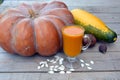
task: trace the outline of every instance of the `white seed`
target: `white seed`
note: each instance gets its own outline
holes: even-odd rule
[[[58,67],[60,66],[56,65],[54,67],[54,71],[58,71]]]
[[[45,67],[48,67],[48,65],[49,64],[45,63]]]
[[[84,67],[84,64],[81,64],[81,67]]]
[[[41,64],[40,66],[42,69],[45,65],[46,64]]]
[[[46,61],[42,61],[38,63],[41,65],[39,65],[41,69],[42,68],[44,67],[48,65],[45,65],[48,63]]]
[[[40,64],[40,65],[45,63],[46,62],[42,61],[38,63]]]
[[[75,69],[71,68],[70,71],[75,71]]]
[[[90,61],[91,64],[94,64],[94,61]]]
[[[65,68],[64,64],[63,66],[62,64],[61,66],[57,68],[60,70],[64,70]]]
[[[63,64],[63,60],[65,59],[62,58],[60,59],[59,60],[59,64],[62,65]]]
[[[90,70],[93,68],[90,67],[86,67]]]
[[[50,66],[49,69],[49,70],[53,70],[54,68],[54,66]]]
[[[55,56],[56,60],[54,61],[57,61],[61,58],[59,56]]]
[[[51,71],[47,71],[49,72],[47,73],[54,74],[54,71],[50,70]]]
[[[70,71],[66,71],[67,74],[73,73]]]
[[[57,69],[57,68],[60,66],[56,65],[53,67]]]
[[[54,64],[58,62],[56,61],[51,62]]]
[[[48,62],[51,60],[47,59]]]
[[[58,71],[58,69],[54,68],[54,71]]]
[[[80,62],[84,63],[84,60],[80,59]]]
[[[37,69],[40,69],[42,67],[38,66]]]
[[[60,71],[59,73],[61,74],[65,74],[65,71]]]
[[[55,61],[53,60],[48,61],[52,63]]]
[[[58,62],[60,58],[56,58],[56,62]]]
[[[90,66],[90,64],[86,63],[85,64],[86,66]]]

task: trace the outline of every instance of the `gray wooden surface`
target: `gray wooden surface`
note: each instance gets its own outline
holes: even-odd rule
[[[37,67],[39,64],[39,62],[46,59],[45,57],[42,57],[38,55],[35,55],[31,57],[24,57],[17,55],[13,55],[9,54],[1,48],[0,49],[0,80],[74,80],[72,79],[77,80],[120,80],[120,38],[120,15],[120,0],[73,0],[75,1],[69,0],[59,0],[65,2],[70,10],[76,8],[81,8],[86,10],[92,13],[97,16],[101,19],[106,23],[108,27],[117,32],[118,36],[118,38],[116,42],[115,43],[107,44],[108,48],[108,50],[106,54],[102,54],[98,51],[98,47],[100,43],[97,43],[94,48],[90,48],[82,53],[79,57],[79,58],[84,60],[88,63],[91,59],[92,60],[94,61],[94,65],[91,65],[92,69],[90,70],[85,67],[84,68],[80,67],[81,68],[77,69],[70,74],[64,74],[64,75],[57,73],[52,74],[48,74],[48,69],[42,69],[38,70]],[[9,0],[5,0],[3,4],[1,5],[0,6],[0,12],[1,12],[6,9],[11,7],[15,7],[21,3],[26,2],[26,3],[41,2],[49,2],[52,0],[13,0],[15,1]],[[60,56],[65,57],[63,53],[59,51],[57,55]]]

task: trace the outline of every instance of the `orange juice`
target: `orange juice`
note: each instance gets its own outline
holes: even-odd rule
[[[70,57],[75,57],[80,54],[82,47],[82,41],[84,34],[84,29],[80,27],[74,26],[68,26],[70,27],[66,27],[62,30],[63,40],[63,49],[65,54]]]

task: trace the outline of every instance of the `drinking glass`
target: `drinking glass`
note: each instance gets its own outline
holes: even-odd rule
[[[80,67],[80,62],[78,58],[77,57],[81,52],[81,50],[85,50],[90,46],[91,42],[90,38],[86,35],[84,35],[84,30],[85,32],[84,28],[83,28],[80,26],[72,25],[74,26],[68,26],[67,28],[67,26],[62,29],[63,41],[63,50],[66,56],[66,59],[65,57],[63,64],[64,62],[64,65],[68,68],[76,68]],[[88,45],[87,43],[84,47],[82,44],[83,37],[88,38],[88,42],[89,40]]]

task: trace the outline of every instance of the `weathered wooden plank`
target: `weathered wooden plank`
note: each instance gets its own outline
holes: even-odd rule
[[[115,6],[120,5],[119,0],[113,0],[115,1],[111,0],[101,0],[93,1],[83,0],[79,1],[79,0],[74,1],[68,0],[60,0],[58,1],[62,1],[66,3],[70,6],[70,5],[74,5],[77,6],[75,5],[80,6],[94,6],[92,5],[97,6],[101,6],[102,5],[107,6],[111,6],[115,5],[117,5]],[[10,1],[12,0],[8,0],[6,1],[10,3],[17,2],[29,2],[27,1],[32,2],[39,2],[50,1],[52,0],[34,0],[36,1],[32,0],[18,0]]]
[[[114,14],[119,13],[120,13],[120,6],[71,6],[73,5],[67,7],[71,10],[76,8],[80,8],[85,10],[89,12],[96,13],[116,13]]]
[[[118,34],[120,34],[120,27],[119,29],[120,24],[118,23],[106,23],[106,24],[110,29],[114,31]]]
[[[3,80],[120,80],[120,76],[119,78],[120,74],[120,72],[96,72],[92,73],[90,72],[87,72],[83,73],[79,73],[65,74],[59,74],[57,73],[53,74],[39,73],[0,73],[0,79]]]
[[[76,8],[80,8],[88,11],[88,12],[92,12],[92,13],[115,13],[116,14],[116,13],[120,13],[120,6],[73,6],[73,5],[67,7],[71,10]],[[15,7],[18,6],[20,3],[16,3],[15,5],[11,5],[12,4],[6,3],[6,4],[3,4],[1,5],[2,8],[0,8],[0,11],[2,11],[8,8]],[[22,3],[22,2],[21,2]],[[67,5],[67,4],[66,4]]]
[[[49,68],[43,68],[39,70],[37,69],[37,65],[38,66],[40,61],[46,61],[46,60],[51,57],[49,57],[45,58],[47,57],[42,57],[37,55],[30,57],[23,57],[16,55],[12,55],[5,53],[0,53],[0,72],[30,72],[28,71],[33,72],[45,72],[49,71]],[[102,54],[99,52],[89,52],[83,51],[85,52],[81,52],[83,53],[79,55],[79,58],[84,60],[86,62],[84,63],[89,63],[91,68],[93,69],[91,70],[87,69],[86,65],[85,67],[81,67],[78,69],[75,70],[78,71],[115,71],[113,70],[117,71],[116,70],[120,71],[120,64],[119,59],[120,61],[120,56],[119,54],[120,52],[107,52],[106,54]],[[56,55],[63,57],[63,58],[65,57],[63,53],[59,53]],[[94,63],[93,65],[91,64],[90,63],[91,60],[95,62]],[[50,63],[49,62],[49,66],[51,65],[55,65]],[[52,59],[55,59],[53,56]],[[57,64],[56,62],[55,66]]]
[[[96,72],[94,73],[79,73],[71,74],[69,78],[69,80],[74,80],[72,79],[79,80],[120,80],[120,76],[119,78],[120,74],[119,72],[114,73],[116,72],[102,72],[98,73],[100,72]]]
[[[79,0],[74,1],[68,0],[59,0],[64,2],[68,5],[69,9],[80,8],[84,8],[85,6],[87,10],[94,11],[95,12],[100,11],[105,12],[103,11],[108,12],[106,11],[111,12],[120,12],[119,7],[120,2],[119,4],[119,2],[117,3],[118,0],[115,1],[111,0],[106,0],[92,1],[83,0],[79,1]],[[39,3],[44,2],[49,2],[52,0],[28,0],[30,1],[26,0],[16,0],[18,1],[14,0],[15,1],[7,0],[9,1],[4,1],[4,3],[0,6],[4,6],[8,7],[6,6],[13,7],[14,7],[21,3],[31,3],[29,4],[36,2],[41,2]],[[110,9],[111,9],[111,7],[116,9],[112,11],[109,10]],[[108,7],[108,10],[105,10],[104,8],[105,8]],[[93,8],[90,8],[91,7]]]
[[[60,79],[67,80],[74,80],[72,79],[78,80],[76,79],[85,80],[120,80],[119,76],[120,76],[120,54],[120,44],[119,46],[120,41],[120,37],[118,37],[118,40],[114,43],[110,44],[106,44],[108,45],[108,52],[105,54],[101,54],[98,50],[99,43],[93,48],[83,52],[82,53],[79,57],[88,63],[91,59],[92,60],[94,61],[94,65],[90,65],[92,68],[92,70],[88,70],[86,67],[82,68],[76,69],[76,71],[71,74],[67,74],[61,75],[57,73],[53,74],[54,75],[48,74],[47,73],[48,69],[45,68],[45,69],[38,70],[37,67],[38,66],[40,61],[46,60],[46,57],[42,57],[37,55],[30,57],[23,57],[16,55],[12,55],[8,54],[3,50],[0,47],[0,79],[3,80],[26,80],[57,80],[55,79],[62,80]],[[98,0],[94,1],[82,0],[77,0],[73,1],[69,0],[61,0],[59,1],[64,1],[68,6],[70,10],[75,8],[79,8],[79,7],[88,11],[94,14],[99,17],[112,29],[116,31],[119,36],[120,33],[120,28],[119,30],[120,22],[120,5],[119,0]],[[23,2],[31,3],[36,2],[44,2],[42,1],[48,2],[52,0],[15,0],[13,1],[9,0],[5,0],[3,4],[0,7],[0,12],[10,7],[14,7]],[[57,54],[63,57],[65,57],[62,52]]]
[[[90,12],[99,13],[105,13],[103,12],[110,13],[120,13],[120,9],[119,8],[120,6],[118,5],[107,6],[103,6],[95,5],[97,6],[93,5],[89,6],[90,5],[81,6],[81,4],[79,5],[72,5],[74,4],[69,5],[65,2],[68,7],[70,10],[76,8],[81,8],[86,10]],[[40,1],[31,1],[27,2],[29,1],[23,1],[25,0],[21,1],[20,0],[18,1],[5,1],[1,6],[4,11],[5,6],[7,8],[11,7],[15,7],[22,3],[27,3],[31,4],[35,2],[40,2],[40,3],[44,2],[43,0],[42,2]],[[46,0],[44,1],[47,2],[51,2]],[[74,2],[77,4],[80,4],[76,2]],[[68,0],[68,2],[69,2],[69,1]],[[71,2],[71,1],[70,0],[70,2]],[[110,1],[109,0],[109,2],[110,2]],[[72,1],[72,3],[73,3],[73,2]],[[112,9],[112,10],[111,11],[111,9]]]
[[[99,18],[104,22],[109,23],[120,23],[119,21],[120,19],[120,14],[115,14],[103,13],[93,13],[93,15],[97,16]]]
[[[22,79],[22,80],[68,80],[69,77],[69,75],[66,74],[66,75],[54,74],[52,75],[52,74],[45,74],[45,73],[33,73],[34,75],[31,74],[31,73],[27,73],[27,74],[26,73],[25,74],[21,74],[19,75],[19,73],[18,74],[15,74],[14,73],[11,75],[11,78],[12,80],[16,80],[16,79],[19,80]],[[16,78],[19,78],[19,79]],[[8,75],[9,76],[9,74]],[[33,76],[35,76],[33,77]],[[60,76],[58,77],[58,76]],[[18,75],[19,75],[19,76]],[[18,77],[17,76],[18,76]]]

